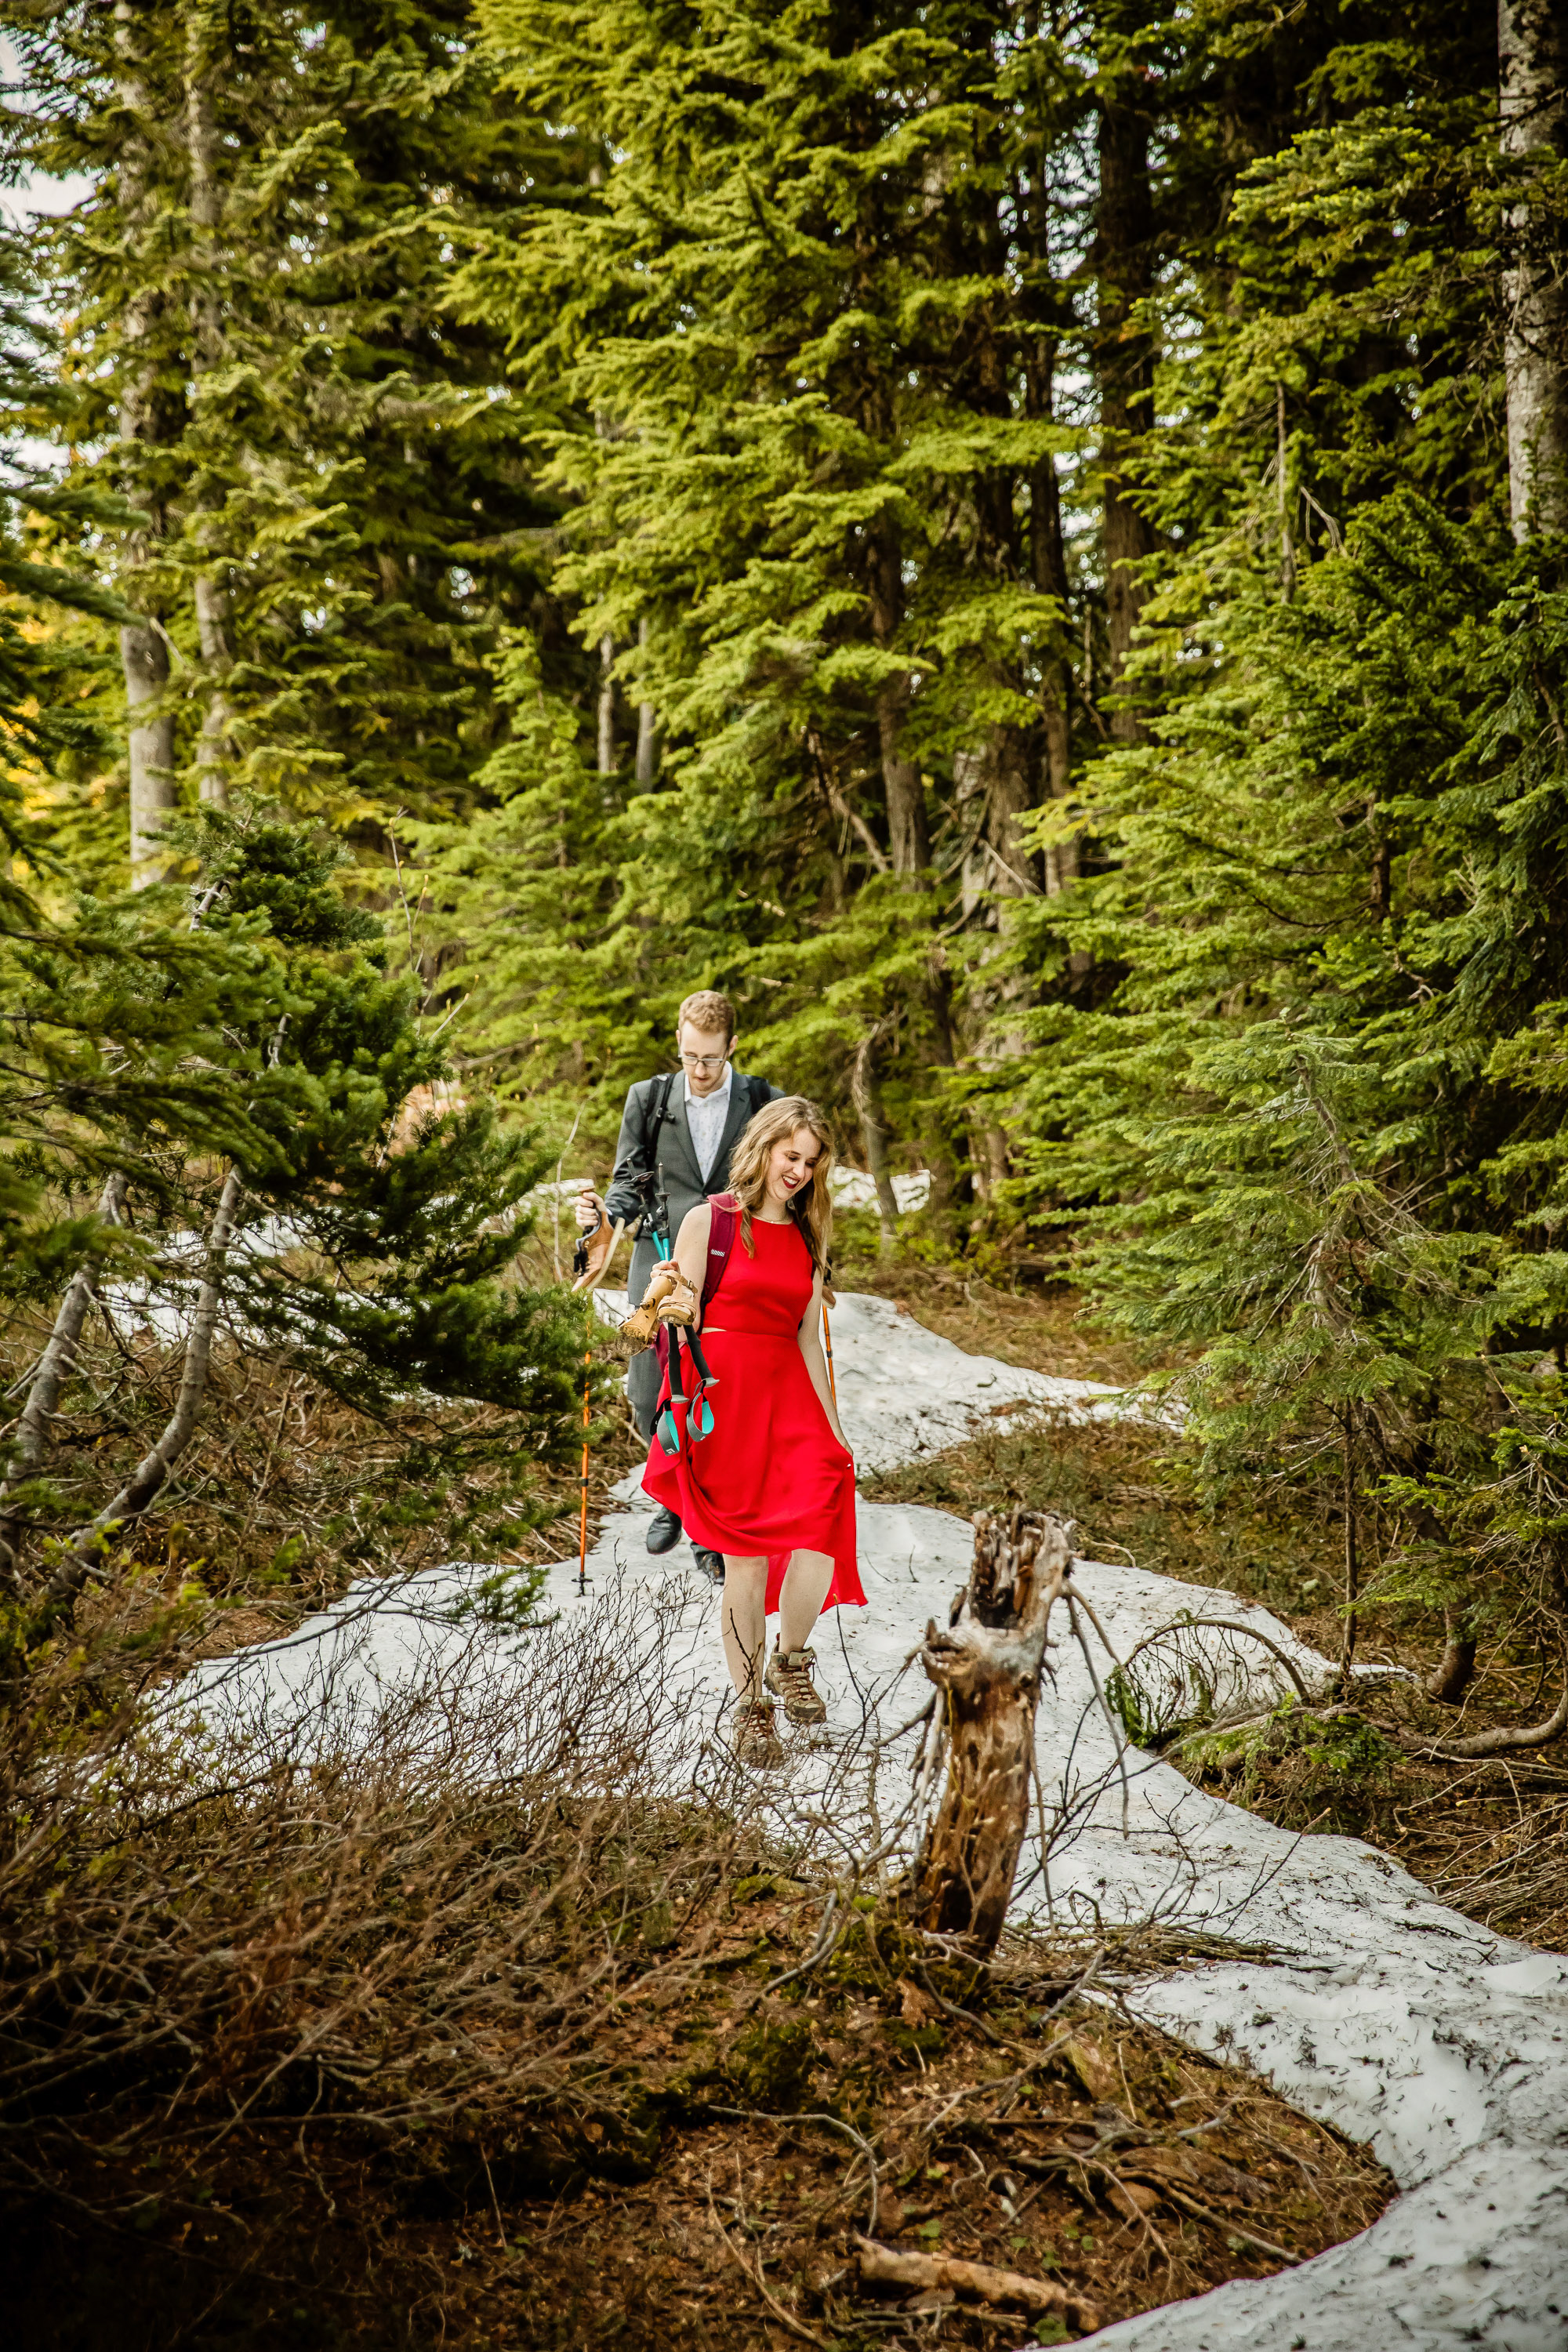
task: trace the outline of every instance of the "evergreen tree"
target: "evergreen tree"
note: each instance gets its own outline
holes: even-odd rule
[[[1451,1641],[1436,1695],[1460,1696],[1485,1609],[1517,1605],[1542,1567],[1542,1524],[1522,1514],[1506,1542],[1477,1498],[1500,1494],[1493,1447],[1545,1459],[1557,1401],[1537,1372],[1543,1348],[1562,1349],[1568,1300],[1555,1235],[1563,1105],[1553,1038],[1562,995],[1564,735],[1560,542],[1511,543],[1502,364],[1510,184],[1462,26],[1419,47],[1330,58],[1324,84],[1360,101],[1243,174],[1213,262],[1228,270],[1227,300],[1186,362],[1192,405],[1143,444],[1151,509],[1189,530],[1158,570],[1133,669],[1165,707],[1149,743],[1101,761],[1086,779],[1082,815],[1112,852],[1109,871],[1081,882],[1055,919],[1119,984],[1102,1006],[1038,1013],[1030,1112],[1044,1214],[1073,1202],[1089,1223],[1092,1277],[1138,1329],[1199,1349],[1191,1382],[1212,1469],[1354,1462],[1341,1505],[1352,1529],[1371,1494],[1398,1509],[1394,1553],[1422,1571],[1382,1585],[1444,1607]],[[1337,1251],[1333,1312],[1319,1279]]]
[[[404,1108],[444,1072],[444,1048],[420,1020],[416,982],[385,973],[380,923],[346,904],[337,885],[342,856],[283,824],[208,811],[188,845],[198,869],[195,926],[159,890],[120,910],[88,908],[47,935],[7,935],[12,1047],[4,1108],[16,1168],[35,1180],[36,1224],[24,1286],[35,1294],[71,1252],[83,1252],[29,1381],[0,1486],[14,1643],[25,1649],[69,1616],[83,1585],[164,1492],[197,1432],[220,1318],[361,1410],[384,1416],[411,1390],[503,1407],[506,1423],[426,1440],[406,1491],[377,1498],[377,1507],[465,1521],[461,1478],[482,1461],[507,1473],[490,1511],[526,1493],[536,1461],[561,1457],[576,1434],[585,1318],[558,1293],[530,1293],[507,1279],[530,1223],[522,1204],[541,1169],[526,1140],[500,1135],[488,1108],[407,1122]],[[165,1430],[116,1491],[84,1501],[80,1473],[57,1480],[50,1465],[76,1404],[76,1346],[105,1254],[134,1210],[137,1234],[118,1254],[182,1310],[186,1328],[180,1390]],[[108,1170],[95,1225],[69,1211]]]
[[[103,657],[71,641],[60,623],[67,614],[93,625],[125,618],[125,607],[80,563],[50,559],[54,530],[72,532],[124,520],[123,506],[77,488],[62,489],[25,463],[18,439],[46,429],[58,401],[36,310],[37,290],[21,238],[0,235],[0,419],[8,479],[0,494],[0,909],[6,934],[42,944],[49,929],[41,900],[52,874],[35,803],[37,782],[74,761],[103,755],[110,746],[108,730],[80,707],[84,688],[89,695]],[[11,1284],[34,1279],[72,1244],[59,1240],[39,1257],[30,1235],[41,1192],[27,1152],[0,1148],[0,1261]],[[0,1081],[0,1100],[22,1098],[24,1129],[36,1116],[26,1080],[18,1089],[14,1070]],[[0,1132],[13,1144],[20,1139],[16,1110],[0,1116]]]
[[[0,12],[21,58],[29,103],[6,124],[11,164],[87,174],[92,193],[47,232],[51,293],[72,324],[64,365],[75,398],[60,435],[121,482],[139,514],[120,542],[115,573],[144,618],[122,630],[134,878],[155,875],[154,838],[175,804],[246,791],[355,829],[374,851],[398,812],[464,809],[498,725],[487,660],[498,623],[537,610],[545,575],[538,537],[556,510],[536,492],[522,441],[532,422],[502,396],[496,340],[453,323],[441,299],[454,259],[482,223],[512,216],[561,168],[556,147],[524,125],[468,39],[463,6],[349,5],[334,11],[128,5],[115,10],[37,0]]]
[[[560,1078],[576,1076],[568,1045],[607,972],[665,1013],[697,970],[739,992],[772,1065],[858,1114],[883,1087],[905,1132],[993,1192],[1007,1172],[1024,1012],[1039,1000],[1092,998],[1114,975],[1056,920],[1058,895],[1102,855],[1092,808],[1068,803],[1072,772],[1186,681],[1136,627],[1176,607],[1147,603],[1163,562],[1241,529],[1280,438],[1275,368],[1255,415],[1265,304],[1308,275],[1265,218],[1283,173],[1322,167],[1293,137],[1415,94],[1425,110],[1405,147],[1426,158],[1415,202],[1426,256],[1453,245],[1452,156],[1475,178],[1474,37],[1384,9],[1310,29],[1233,7],[1150,24],[1111,2],[1058,26],[1029,9],[697,8],[642,16],[595,0],[567,9],[484,0],[488,44],[527,105],[577,131],[591,165],[515,235],[487,236],[458,279],[464,314],[510,335],[522,383],[571,394],[554,444],[571,549],[555,577],[586,646],[614,666],[595,743],[580,704],[576,757],[601,787],[567,805],[542,777],[479,840],[449,841],[470,892],[483,866],[492,908],[521,908],[527,876],[583,860],[566,958],[556,933],[519,962],[544,979],[510,1022]],[[1366,415],[1390,335],[1353,253],[1310,330]],[[1451,321],[1409,403],[1423,417],[1468,320]],[[640,709],[638,767],[613,726],[615,680]],[[662,741],[658,790],[647,792],[650,710]]]
[[[618,808],[620,901],[633,920],[658,918],[640,961],[643,990],[669,997],[677,971],[699,961],[766,1010],[765,1051],[796,1080],[844,1100],[849,1070],[890,1051],[879,987],[857,993],[869,933],[899,936],[896,1089],[921,1102],[928,1147],[949,1116],[946,1090],[932,1081],[965,1047],[957,958],[945,941],[960,868],[968,914],[1056,877],[1018,839],[1021,812],[1067,782],[1068,637],[1056,462],[1073,433],[1056,414],[1051,385],[1072,302],[1060,285],[1082,236],[1046,194],[1082,113],[1081,75],[1021,12],[722,8],[634,18],[598,2],[563,11],[496,0],[482,22],[525,101],[577,129],[602,156],[590,185],[542,213],[530,238],[481,248],[459,281],[468,313],[506,326],[541,380],[563,373],[579,401],[577,425],[557,440],[556,472],[578,506],[561,586],[583,599],[582,635],[622,649],[617,667],[662,729],[661,789]],[[814,936],[801,961],[793,952],[803,915]],[[822,1021],[825,981],[841,1017]]]

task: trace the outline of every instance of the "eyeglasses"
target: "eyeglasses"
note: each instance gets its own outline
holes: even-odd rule
[[[727,1054],[713,1055],[694,1055],[683,1053],[679,1056],[684,1067],[691,1071],[713,1071],[722,1069],[727,1059]]]

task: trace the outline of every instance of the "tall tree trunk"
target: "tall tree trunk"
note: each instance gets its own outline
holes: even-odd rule
[[[130,855],[132,887],[138,888],[158,879],[160,835],[175,801],[174,713],[166,707],[170,656],[148,589],[136,579],[148,569],[165,530],[165,518],[132,460],[126,469],[130,492],[147,514],[147,522],[126,534],[121,586],[127,603],[147,611],[147,618],[121,627],[120,646],[129,719]],[[117,0],[114,12],[118,94],[132,127],[119,157],[120,217],[133,255],[151,236],[155,204],[145,125],[152,110],[140,33],[143,12],[130,0]],[[160,296],[153,285],[139,285],[125,306],[118,434],[128,453],[161,438],[155,354],[148,348],[160,310]]]
[[[988,828],[994,856],[995,890],[1005,898],[1026,898],[1038,895],[1040,885],[1037,855],[1022,838],[1023,821],[1038,802],[1032,745],[1021,729],[1005,726],[994,729],[990,747],[989,820]]]
[[[607,633],[600,640],[601,681],[597,710],[597,736],[596,753],[598,772],[604,776],[614,775],[616,764],[616,690],[613,669],[616,656],[614,635]]]
[[[217,68],[211,40],[212,24],[206,8],[198,2],[191,9],[187,32],[186,128],[190,212],[194,228],[193,372],[197,383],[220,366],[225,353],[221,312],[216,289],[217,239],[223,207],[214,87]],[[226,773],[231,715],[225,687],[232,657],[229,598],[222,567],[216,562],[198,572],[195,585],[195,605],[206,698],[196,755],[201,802],[224,808],[228,799]],[[205,546],[212,540],[216,509],[212,491],[205,484],[198,495],[197,536]]]
[[[1059,801],[1068,796],[1071,764],[1071,667],[1067,636],[1068,583],[1060,511],[1059,488],[1054,457],[1047,457],[1032,469],[1030,479],[1031,568],[1037,590],[1059,601],[1064,620],[1042,664],[1044,783],[1046,798]],[[1041,857],[1046,895],[1054,896],[1079,875],[1079,855],[1077,840],[1047,844]],[[1050,415],[1052,403],[1047,362],[1042,414]]]
[[[888,1163],[887,1137],[876,1073],[875,1050],[890,1024],[886,1021],[877,1024],[862,1039],[851,1068],[851,1093],[859,1120],[868,1166],[877,1195],[879,1217],[879,1255],[885,1257],[890,1255],[896,1239],[897,1205]]]
[[[986,824],[989,765],[984,750],[964,749],[954,753],[953,765],[955,812],[963,848],[960,867],[960,904],[966,923],[974,916],[990,887],[992,864]]]
[[[931,867],[931,847],[922,777],[919,762],[908,754],[906,737],[911,694],[910,673],[902,668],[888,674],[876,695],[876,712],[891,871],[913,883]],[[887,518],[872,534],[867,576],[873,637],[880,648],[891,650],[903,617],[902,550],[897,523]],[[952,981],[941,942],[932,937],[922,995],[930,1026],[920,1049],[927,1066],[951,1068],[955,1061]],[[938,1222],[970,1195],[970,1180],[959,1149],[942,1128],[949,1123],[939,1114],[931,1120],[925,1154],[931,1179],[931,1211]]]
[[[1060,615],[1041,660],[1041,798],[1047,803],[1065,803],[1070,791],[1073,677],[1069,594],[1058,471],[1053,453],[1037,459],[1029,475],[1029,563],[1035,589],[1057,602]],[[1036,155],[1027,176],[1025,226],[1032,269],[1025,298],[1025,313],[1037,331],[1027,347],[1025,369],[1025,406],[1031,420],[1054,420],[1055,373],[1059,336],[1072,311],[1053,275],[1052,230],[1056,195],[1048,157]],[[1074,835],[1042,844],[1037,861],[1040,883],[1047,897],[1057,897],[1080,876],[1080,843]],[[986,1139],[994,1170],[1006,1167],[1006,1138],[1000,1127],[992,1127]],[[1092,958],[1085,950],[1070,950],[1068,968],[1072,982],[1082,982],[1092,967]]]
[[[1560,217],[1551,205],[1526,199],[1510,208],[1507,224],[1511,258],[1503,281],[1510,511],[1515,540],[1568,530],[1568,278]],[[1568,17],[1560,0],[1499,0],[1500,118],[1503,154],[1515,168],[1542,172],[1568,160]]]
[[[954,755],[954,792],[974,841],[964,861],[963,886],[965,915],[973,912],[982,892],[1012,898],[1037,896],[1041,887],[1036,854],[1022,839],[1022,822],[1037,802],[1031,777],[1031,744],[1020,729],[999,724],[974,748]]]
[[[214,575],[203,572],[195,581],[195,602],[201,656],[211,682],[203,718],[197,752],[199,795],[202,803],[226,809],[228,803],[227,767],[231,710],[223,683],[233,659],[229,634],[229,604],[226,591]]]
[[[1041,887],[1037,855],[1023,840],[1024,820],[1038,802],[1044,757],[1037,728],[999,721],[991,727],[981,750],[986,782],[985,831],[991,852],[990,888],[1001,899],[1034,897]],[[1024,579],[1016,473],[1012,467],[994,467],[977,474],[973,484],[976,561],[985,572],[1010,585]],[[984,325],[971,338],[972,356],[967,373],[970,404],[979,413],[1010,425],[1014,418],[1015,389],[1011,366],[987,311]],[[1000,277],[1006,262],[998,239],[989,233],[978,236],[972,254],[975,272]],[[1022,699],[1030,685],[1022,661],[1008,649],[995,663],[994,677]],[[967,249],[955,258],[970,260]]]
[[[1043,787],[1046,799],[1065,800],[1069,789],[1071,761],[1071,662],[1068,630],[1069,592],[1061,516],[1059,484],[1054,455],[1047,454],[1035,464],[1029,473],[1029,565],[1035,589],[1058,602],[1061,617],[1042,661],[1042,707]],[[1031,420],[1048,421],[1054,417],[1055,341],[1037,335],[1029,348],[1025,374],[1025,408]],[[1079,873],[1078,844],[1073,841],[1047,845],[1042,855],[1042,878],[1047,894],[1054,896]],[[1030,192],[1030,228],[1037,271],[1050,265],[1047,238],[1050,201],[1048,184],[1037,184]],[[1031,308],[1041,308],[1037,296]]]
[[[1291,519],[1291,491],[1285,393],[1283,383],[1276,386],[1276,441],[1277,500],[1279,518],[1281,597],[1286,604],[1293,601],[1297,585],[1297,565]]]
[[[650,790],[655,782],[657,761],[657,717],[654,703],[645,698],[639,700],[635,778],[637,788],[643,791]],[[649,624],[646,614],[638,619],[638,644],[645,656],[649,639]]]
[[[1021,761],[1029,746],[1016,730],[997,729],[981,747],[954,755],[953,771],[958,819],[966,845],[961,867],[961,908],[967,922],[990,900],[989,917],[998,936],[995,947],[982,947],[970,970],[963,1004],[968,1049],[984,1067],[1000,1068],[1026,1051],[1026,1042],[1016,1011],[1031,1002],[1030,982],[1022,972],[994,970],[1005,960],[1010,916],[1018,900],[1039,891],[1036,860],[1016,837],[1022,809],[1032,804],[1007,762],[1010,751]],[[989,1202],[1009,1172],[1006,1138],[988,1101],[977,1101],[969,1111],[973,1181],[978,1196]]]
[[[897,671],[884,678],[876,700],[879,755],[888,822],[890,866],[895,874],[914,876],[930,866],[930,844],[922,780],[919,763],[908,756],[905,739],[910,698],[910,680],[908,671]],[[871,551],[869,577],[872,631],[879,647],[891,649],[903,616],[901,547],[897,526],[889,520],[880,524]]]
[[[910,701],[910,683],[906,673],[885,680],[877,697],[879,743],[889,826],[889,860],[893,872],[913,876],[922,872],[930,866],[930,845],[921,773],[918,762],[909,757],[902,747]]]
[[[170,679],[168,655],[160,635],[148,622],[121,627],[120,650],[131,722],[128,730],[131,870],[132,887],[141,888],[160,878],[160,848],[164,821],[174,806],[174,716],[161,706]],[[146,562],[147,534],[135,530],[128,535],[125,550],[127,572],[132,574]],[[128,604],[135,601],[134,579],[124,578],[121,583]]]
[[[1112,77],[1100,91],[1098,141],[1100,184],[1094,263],[1099,294],[1094,362],[1100,394],[1107,623],[1112,689],[1121,689],[1142,597],[1136,569],[1153,550],[1153,533],[1130,495],[1140,438],[1152,422],[1153,340],[1135,314],[1152,290],[1153,228],[1148,156],[1150,121],[1129,76]],[[1113,739],[1135,741],[1142,731],[1135,712],[1121,707],[1110,720]]]
[[[913,882],[931,866],[931,849],[922,777],[919,762],[909,756],[905,741],[911,691],[910,672],[901,669],[886,677],[876,698],[879,755],[889,832],[890,871]],[[903,616],[901,547],[897,526],[889,520],[879,528],[872,543],[868,578],[873,635],[879,647],[891,649]],[[938,942],[933,940],[923,993],[930,1025],[921,1054],[928,1066],[951,1067],[954,1061],[951,979]],[[947,1138],[933,1129],[925,1151],[931,1176],[931,1205],[938,1218],[967,1194],[968,1180]]]

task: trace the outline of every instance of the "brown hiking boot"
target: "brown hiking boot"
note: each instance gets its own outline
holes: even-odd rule
[[[767,1768],[784,1763],[784,1750],[774,1729],[773,1706],[765,1702],[738,1700],[734,1706],[731,1737],[733,1752],[738,1761],[755,1768]]]
[[[817,1724],[826,1719],[826,1707],[811,1681],[815,1653],[809,1648],[785,1653],[775,1647],[765,1671],[764,1686],[783,1700],[788,1720],[793,1724]]]

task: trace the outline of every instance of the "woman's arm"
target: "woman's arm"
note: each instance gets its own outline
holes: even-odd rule
[[[822,1279],[819,1273],[814,1282],[811,1300],[799,1328],[799,1344],[811,1380],[835,1436],[847,1452],[850,1451],[840,1423],[831,1389],[821,1342]]]
[[[711,1206],[705,1202],[689,1211],[683,1220],[676,1240],[673,1255],[676,1265],[696,1290],[700,1303],[706,1276],[711,1222]],[[700,1329],[701,1318],[700,1307],[698,1320]]]

